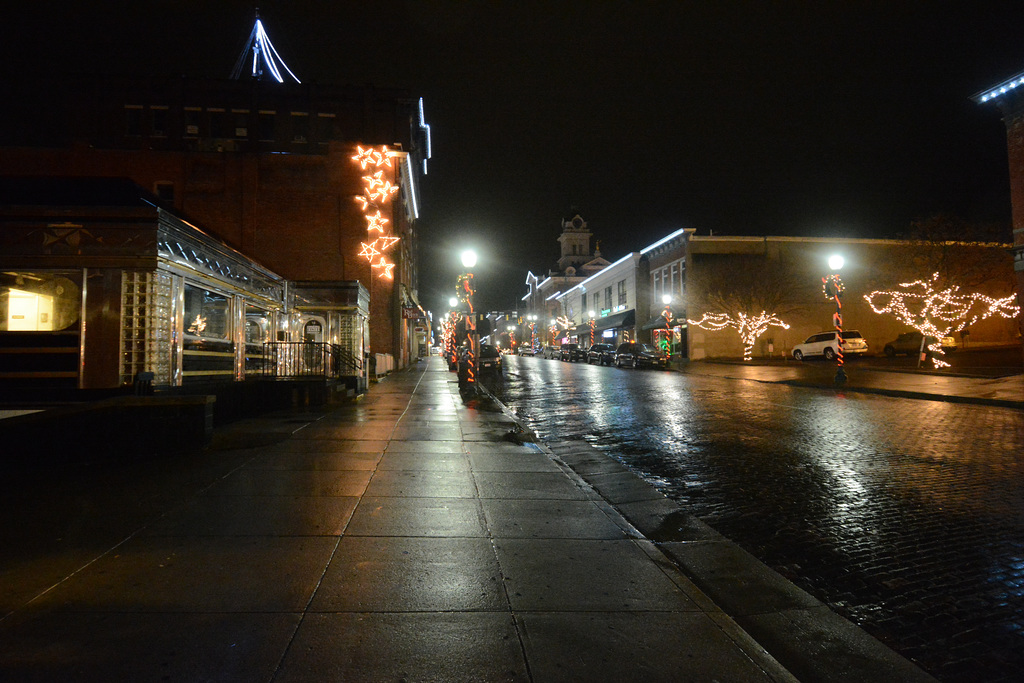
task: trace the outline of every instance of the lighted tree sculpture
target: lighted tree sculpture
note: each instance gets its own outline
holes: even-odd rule
[[[689,324],[711,331],[719,331],[728,327],[735,328],[739,334],[744,347],[744,360],[748,361],[752,359],[753,348],[758,338],[767,331],[769,327],[776,326],[787,330],[790,326],[773,314],[763,311],[759,314],[751,316],[739,312],[735,316],[727,313],[707,313],[699,320],[687,320]]]
[[[788,329],[789,325],[779,317],[799,307],[794,302],[802,301],[810,293],[809,280],[786,256],[751,255],[720,257],[711,254],[703,263],[688,289],[687,309],[690,313],[697,309],[703,313],[699,320],[687,319],[689,324],[711,331],[719,331],[732,327],[739,335],[743,346],[744,360],[751,360],[756,340],[772,326]]]
[[[943,355],[940,339],[972,325],[993,315],[1012,318],[1019,314],[1020,308],[1013,303],[1014,295],[996,299],[979,293],[959,294],[959,286],[950,286],[936,291],[935,286],[939,279],[939,273],[934,273],[931,279],[899,284],[897,289],[888,291],[876,291],[864,296],[876,314],[890,313],[906,324],[917,330],[925,337],[931,337],[935,340],[928,346],[934,368],[950,366],[939,357]]]

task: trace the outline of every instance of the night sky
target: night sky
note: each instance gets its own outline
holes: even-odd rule
[[[945,211],[975,222],[1001,222],[1010,241],[1005,132],[997,110],[970,102],[969,96],[1024,69],[1024,2],[621,2],[534,0],[511,2],[374,2],[269,0],[258,4],[267,29],[283,59],[303,81],[402,87],[423,98],[433,137],[433,158],[422,191],[420,294],[425,307],[439,310],[455,283],[459,248],[474,245],[482,255],[476,282],[484,308],[515,308],[528,270],[545,273],[557,261],[560,221],[576,210],[585,217],[610,262],[683,226],[728,235],[898,236],[914,221]],[[227,78],[251,29],[254,4],[230,0],[174,2],[36,3],[4,11],[0,69],[10,70],[176,75]]]

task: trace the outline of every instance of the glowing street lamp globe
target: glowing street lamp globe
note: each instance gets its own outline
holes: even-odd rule
[[[461,257],[461,261],[464,267],[471,268],[475,266],[477,262],[477,255],[475,251],[470,249],[462,252]]]
[[[845,261],[842,255],[835,254],[828,258],[828,265],[831,271],[839,271],[844,265]]]
[[[454,310],[458,305],[458,299],[455,297],[450,297],[448,302],[450,307]]]

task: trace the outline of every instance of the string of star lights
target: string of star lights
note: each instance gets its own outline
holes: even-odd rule
[[[750,361],[752,357],[752,351],[757,339],[772,326],[789,329],[789,325],[773,314],[768,314],[764,311],[752,317],[740,312],[735,318],[727,313],[704,314],[700,320],[687,320],[688,323],[709,331],[720,331],[728,327],[736,329],[744,346],[744,361]]]
[[[393,279],[394,264],[385,257],[385,253],[401,239],[387,233],[387,224],[391,221],[383,216],[381,207],[387,203],[399,189],[399,185],[394,185],[385,175],[385,169],[393,168],[392,158],[387,146],[364,148],[357,145],[357,154],[350,158],[364,171],[371,169],[371,173],[362,177],[364,185],[362,194],[354,197],[367,221],[367,233],[378,233],[372,242],[361,242],[362,248],[358,255],[368,260],[372,269],[379,272],[378,278]]]
[[[1010,319],[1020,314],[1020,307],[1013,303],[1014,295],[996,299],[979,293],[959,294],[959,286],[955,285],[936,291],[934,287],[940,273],[934,273],[930,281],[919,280],[908,283],[900,283],[897,290],[871,292],[864,297],[876,314],[889,313],[921,333],[925,338],[930,337],[935,341],[928,345],[934,368],[949,367],[948,363],[938,357],[944,355],[941,345],[941,339],[994,315]]]

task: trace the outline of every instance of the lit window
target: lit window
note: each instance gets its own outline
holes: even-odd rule
[[[55,331],[67,329],[78,322],[81,308],[80,290],[78,285],[63,274],[42,272],[2,272],[0,276],[0,332],[33,331]]]

